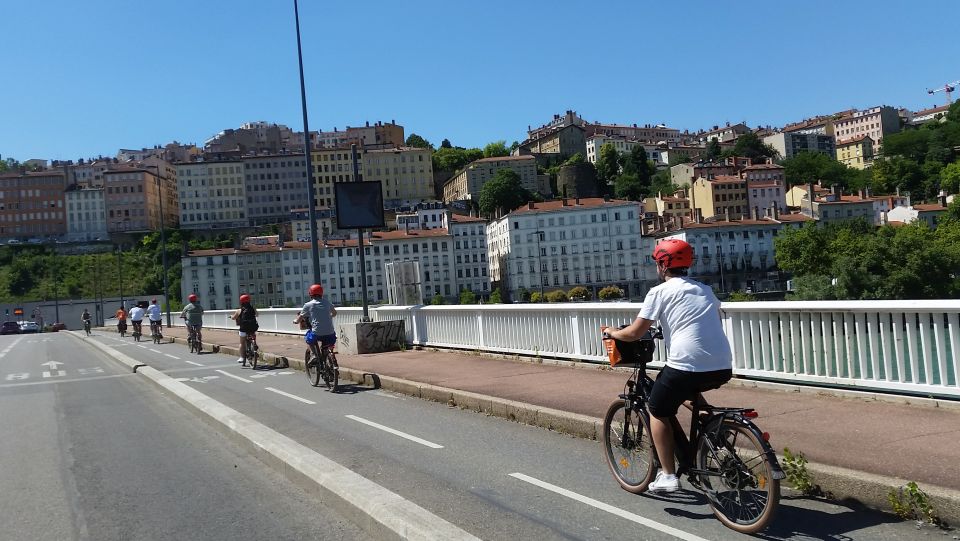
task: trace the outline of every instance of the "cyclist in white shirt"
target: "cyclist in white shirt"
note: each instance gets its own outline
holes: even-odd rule
[[[667,358],[666,365],[658,376],[650,397],[649,404],[651,432],[662,468],[648,488],[652,492],[672,492],[679,489],[674,460],[674,441],[672,420],[684,402],[707,390],[718,388],[732,378],[732,354],[722,327],[719,301],[710,287],[687,277],[687,272],[693,261],[693,247],[681,239],[665,239],[654,248],[653,258],[657,264],[658,274],[664,283],[652,288],[646,296],[637,319],[629,326],[621,330],[605,330],[610,337],[624,341],[639,340],[655,321],[659,322],[663,332]]]
[[[142,334],[142,321],[145,314],[145,310],[138,305],[136,305],[129,311],[129,317],[133,325],[134,331],[135,333]]]
[[[146,310],[147,315],[150,321],[152,335],[155,331],[158,335],[162,326],[162,313],[156,299],[154,298]]]

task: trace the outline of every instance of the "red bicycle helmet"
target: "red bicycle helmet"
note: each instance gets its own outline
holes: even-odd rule
[[[188,298],[189,302],[195,302],[198,300],[198,296],[195,294],[190,294]]]
[[[248,294],[244,294],[240,296],[239,301],[241,304],[250,303],[251,301],[251,296]]]
[[[309,287],[308,293],[311,297],[316,296],[323,296],[324,290],[322,286],[318,284],[314,284]]]
[[[666,239],[657,244],[653,252],[653,259],[667,269],[678,268],[689,268],[693,262],[693,247],[688,243],[680,239]]]

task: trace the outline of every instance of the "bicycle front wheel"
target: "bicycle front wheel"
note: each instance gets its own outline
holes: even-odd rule
[[[332,353],[327,353],[326,357],[323,364],[324,369],[323,370],[324,374],[323,378],[327,388],[332,392],[336,392],[338,386],[339,370],[335,358]]]
[[[603,425],[603,440],[606,461],[615,478],[623,489],[636,494],[644,492],[653,478],[655,472],[654,449],[647,415],[645,411],[627,410],[624,400],[617,400],[608,408]]]
[[[247,355],[246,356],[249,361],[252,370],[257,369],[259,357],[258,353],[253,348],[252,344],[248,343],[246,344]]]
[[[772,518],[780,500],[780,480],[775,478],[763,444],[751,430],[732,421],[724,420],[717,431],[717,426],[712,424],[705,429],[698,442],[698,468],[710,473],[700,474],[700,480],[714,514],[724,525],[740,533],[752,534],[764,529]]]

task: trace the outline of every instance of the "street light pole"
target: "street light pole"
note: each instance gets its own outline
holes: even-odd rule
[[[303,123],[304,150],[309,204],[308,212],[310,227],[311,249],[314,283],[319,284],[321,280],[317,229],[316,196],[314,191],[313,174],[311,159],[311,148],[304,80],[300,29],[298,5],[298,1],[294,0],[296,30],[301,99]]]
[[[368,314],[368,304],[365,261],[364,251],[365,251],[363,235],[364,236],[363,228],[358,228],[358,236],[359,264],[361,272],[361,297],[363,310],[361,322],[369,322],[371,320]],[[353,177],[355,182],[360,182],[357,148],[357,144],[351,144],[351,152],[353,171]]]
[[[165,226],[165,219],[162,193],[164,188],[161,182],[163,180],[170,180],[166,177],[160,177],[160,166],[156,164],[157,174],[156,180],[158,188],[160,212],[160,222],[162,249],[163,283],[164,291],[164,298],[166,306],[166,312],[167,328],[172,327],[169,297],[168,286],[168,271]]]
[[[122,248],[118,246],[118,253],[117,251],[118,259],[118,271],[119,293],[121,306],[124,306],[124,301],[122,285],[123,285],[122,262]]]

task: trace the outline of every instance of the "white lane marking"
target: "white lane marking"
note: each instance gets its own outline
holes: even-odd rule
[[[62,370],[58,370],[53,373],[49,371],[45,371],[41,374],[43,378],[58,377],[62,377],[66,376],[66,372]]]
[[[103,368],[99,367],[94,367],[90,368],[83,368],[77,369],[80,375],[98,374],[104,372]]]
[[[266,387],[265,389],[278,394],[297,400],[301,402],[313,405],[317,403],[316,402],[308,400],[292,394],[270,387]]]
[[[55,379],[44,381],[39,381],[15,383],[0,384],[0,388],[42,385],[59,385],[67,383],[80,382],[87,382],[105,379],[109,379],[123,377],[133,376],[136,374],[130,373],[125,373],[123,374],[117,374],[85,377],[81,378]]]
[[[162,351],[150,348],[149,350],[152,352],[158,353],[162,353]]]
[[[178,381],[182,382],[205,383],[214,379],[219,379],[219,376],[212,375],[212,376],[199,377],[187,378],[186,377],[180,378],[174,378]]]
[[[147,346],[138,344],[137,343],[137,347],[139,347],[144,349],[148,349]]]
[[[180,360],[180,357],[166,353],[164,355],[171,358],[175,359]]]
[[[214,370],[224,375],[241,381],[247,383],[252,383],[253,381],[231,374],[223,370]]]
[[[5,380],[8,381],[20,380],[29,379],[30,373],[11,373],[6,376]]]
[[[373,394],[380,396],[396,399],[397,399],[399,400],[403,398],[385,392],[379,391],[375,391]]]
[[[204,366],[203,364],[188,360],[184,361],[189,364],[194,365],[200,367]]]
[[[511,473],[510,476],[563,496],[650,528],[686,541],[709,541],[701,537],[646,518],[563,488],[520,473]]]
[[[354,420],[367,425],[423,445],[435,449],[442,449],[443,446],[420,438],[403,432],[368,420],[354,415],[346,415],[347,418]]]

